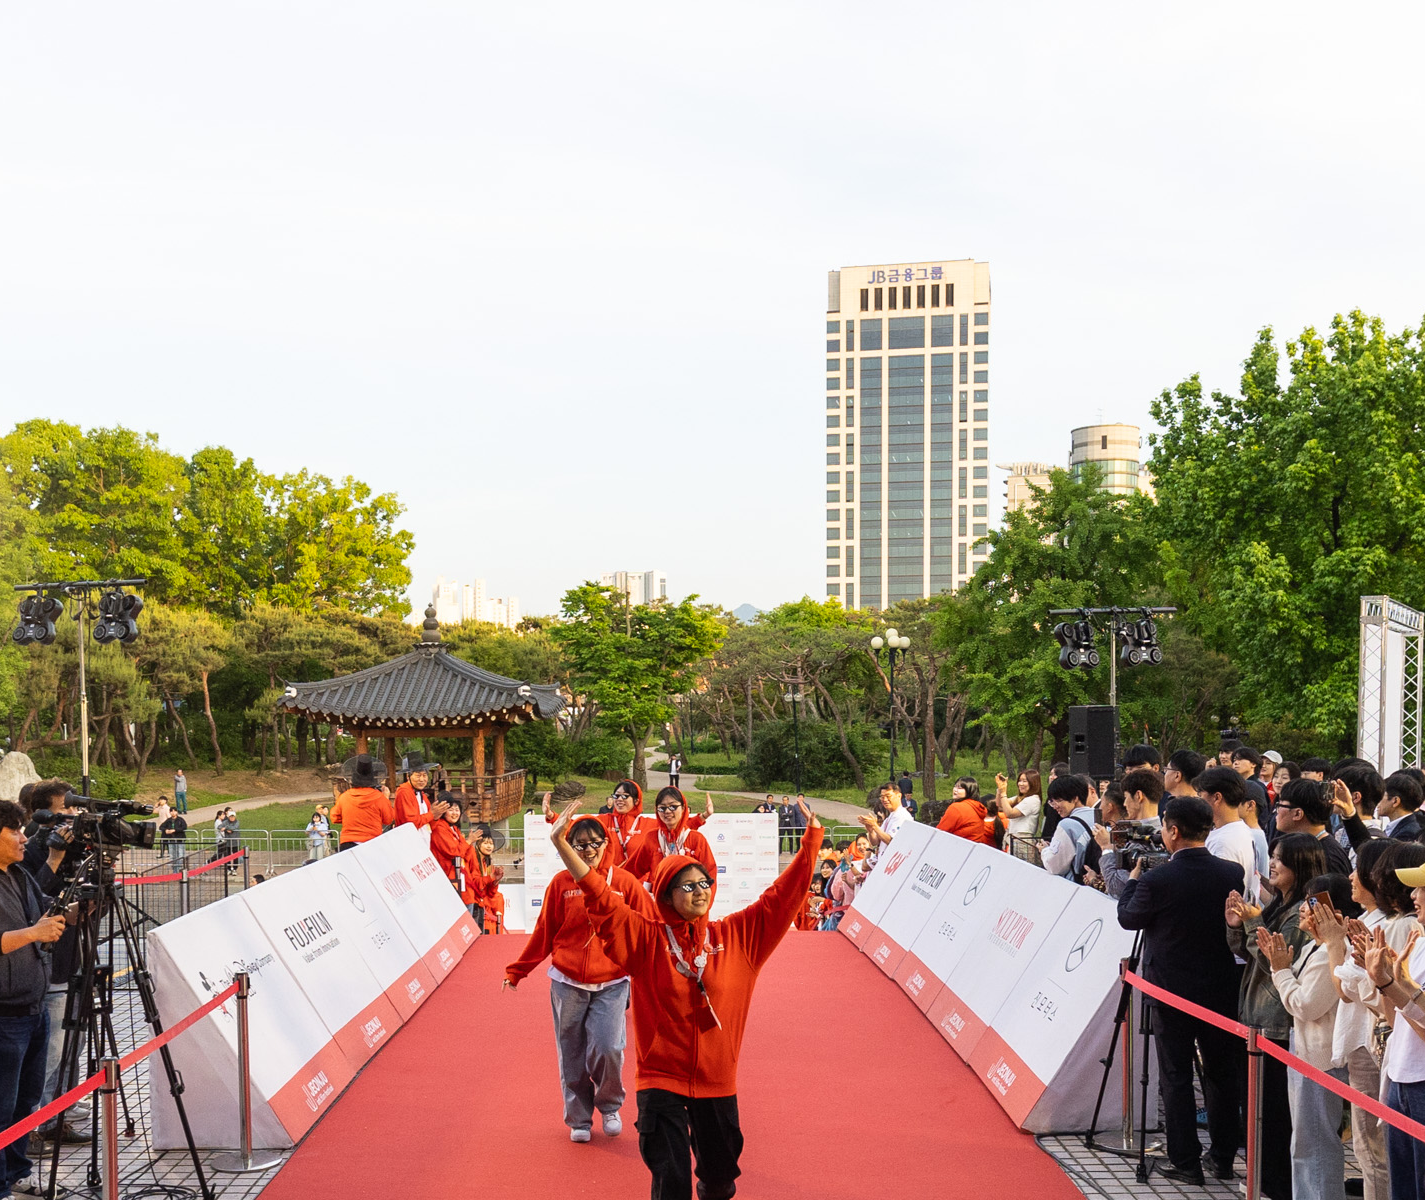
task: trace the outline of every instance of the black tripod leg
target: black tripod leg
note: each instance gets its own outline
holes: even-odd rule
[[[1135,1174],[1138,1181],[1144,1183],[1148,1181],[1151,1169],[1147,1154],[1147,1109],[1150,1080],[1150,1039],[1152,1031],[1152,1005],[1145,1003],[1142,1007],[1142,1065],[1140,1079],[1140,1102],[1139,1125],[1140,1130],[1138,1164]]]
[[[1131,1003],[1133,990],[1130,984],[1125,980],[1122,984],[1118,1007],[1114,1020],[1114,1027],[1106,1057],[1102,1060],[1104,1068],[1089,1128],[1085,1135],[1084,1143],[1086,1148],[1093,1149],[1097,1132],[1099,1119],[1120,1038],[1126,1025],[1128,1017],[1128,1007]]]

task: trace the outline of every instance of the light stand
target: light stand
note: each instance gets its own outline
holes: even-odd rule
[[[890,778],[895,781],[896,721],[895,688],[895,666],[898,654],[903,661],[910,645],[910,639],[900,635],[898,630],[891,628],[886,631],[885,637],[873,636],[870,640],[870,645],[873,656],[879,664],[882,647],[887,649],[889,672],[890,716]]]

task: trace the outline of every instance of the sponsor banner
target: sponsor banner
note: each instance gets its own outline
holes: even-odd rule
[[[300,1138],[353,1076],[353,1068],[331,1039],[331,1032],[283,961],[241,895],[235,895],[150,930],[146,940],[160,1017],[166,1026],[174,1024],[231,983],[236,971],[246,971],[252,980],[249,1006],[255,1145],[283,1147]],[[236,1098],[237,1038],[235,1001],[230,1001],[170,1045],[175,1065],[186,1080],[185,1105],[198,1146],[235,1147],[238,1139]],[[155,1146],[172,1149],[184,1145],[176,1110],[164,1084],[152,1087]],[[296,1104],[283,1104],[276,1099],[293,1085],[300,1089],[321,1074],[326,1080]],[[277,885],[275,879],[252,891]]]
[[[906,957],[906,948],[916,940],[929,917],[948,890],[952,890],[975,844],[950,834],[934,831],[915,863],[900,868],[904,873],[904,879],[894,900],[882,915],[876,935],[867,943],[865,950],[885,973],[899,979],[899,970]],[[894,863],[887,861],[886,871],[894,870]],[[898,846],[894,841],[891,848],[893,855]]]
[[[911,821],[903,826],[890,845],[881,847],[878,863],[856,894],[853,907],[865,932],[877,925],[936,833],[930,826]],[[858,934],[846,928],[853,909],[848,909],[839,928],[856,944],[866,948]]]
[[[963,1001],[949,985],[940,988],[931,1001],[926,1016],[945,1040],[955,1047],[963,1059],[968,1057],[971,1049],[982,1037],[986,1028],[985,1022],[978,1017],[972,1008]]]
[[[918,972],[924,980],[943,983],[960,962],[985,925],[990,924],[1017,890],[1026,890],[1026,881],[1013,870],[1017,864],[1012,856],[956,838],[970,849],[953,882],[940,888],[941,897],[908,947],[903,969],[897,973],[897,981],[911,994],[907,981],[911,972]],[[926,982],[912,996],[922,1011],[928,1013],[940,988],[936,983]],[[954,835],[937,834],[947,839]]]
[[[953,995],[961,1007],[968,1027],[954,1042],[957,1052],[968,1059],[985,1028],[994,1022],[1000,1008],[1041,947],[1049,941],[1059,919],[1075,895],[1086,890],[1005,854],[997,855],[1010,870],[1002,872],[1011,882],[1006,895],[1000,896],[994,907],[983,912],[967,951],[944,977],[946,995]]]
[[[458,895],[413,826],[402,825],[338,857],[344,861],[353,858],[367,875],[418,954],[431,966],[430,953],[447,935],[455,923],[463,919],[473,925]],[[457,951],[456,959],[465,952],[464,940],[446,947]],[[434,977],[439,981],[446,972],[433,970]]]
[[[357,864],[338,861],[353,856],[354,851],[282,875],[241,893],[241,898],[265,932],[274,951],[301,988],[355,1069],[365,1064],[377,1046],[399,1027],[402,1019],[385,995],[390,980],[378,983],[357,944],[364,940],[362,923],[372,910],[360,911],[338,884],[338,873],[345,879],[351,894],[362,903],[351,878],[362,870]]]
[[[845,912],[837,930],[864,951],[865,942],[875,933],[876,927],[858,911],[853,902]]]
[[[1003,999],[992,1019],[993,1028],[971,1055],[970,1063],[989,1083],[997,1058],[1008,1064],[1012,1080],[1001,1073],[992,1089],[1016,1124],[1025,1125],[1031,1111],[1040,1106],[1035,1116],[1042,1130],[1044,1120],[1068,1121],[1054,1128],[1076,1128],[1090,1116],[1092,1097],[1076,1097],[1067,1077],[1082,1078],[1081,1065],[1105,1054],[1113,1021],[1099,1015],[1116,1001],[1120,985],[1119,964],[1132,950],[1133,934],[1118,926],[1115,901],[1094,890],[1078,887],[1045,939]],[[1048,1090],[1053,1112],[1044,1112],[1040,1100]]]
[[[524,915],[525,929],[532,934],[543,904],[546,890],[550,881],[564,868],[550,841],[551,826],[537,810],[524,816]],[[510,908],[507,901],[507,915]]]
[[[777,839],[776,814],[736,813],[715,815],[707,820],[700,831],[709,843],[716,863],[718,888],[710,915],[713,920],[720,920],[754,902],[776,880],[780,869]]]

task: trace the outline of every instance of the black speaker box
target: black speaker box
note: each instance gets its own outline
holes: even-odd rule
[[[1115,776],[1118,754],[1118,711],[1116,706],[1105,705],[1071,706],[1068,711],[1069,729],[1069,764],[1071,773],[1088,775],[1096,779],[1111,778]]]

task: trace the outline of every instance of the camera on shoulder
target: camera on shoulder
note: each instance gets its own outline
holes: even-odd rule
[[[1169,860],[1171,856],[1165,849],[1160,828],[1146,822],[1116,821],[1110,831],[1111,845],[1117,851],[1120,868],[1130,872],[1140,861],[1144,872]]]

